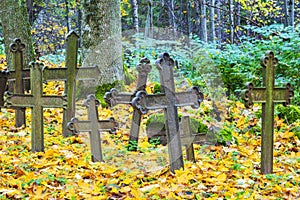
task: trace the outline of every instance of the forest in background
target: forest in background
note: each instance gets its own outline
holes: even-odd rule
[[[300,82],[299,73],[300,69],[299,36],[299,18],[300,2],[292,0],[277,1],[273,0],[269,1],[261,0],[252,1],[242,0],[191,0],[187,1],[177,0],[122,0],[121,5],[123,44],[123,57],[124,65],[133,68],[144,55],[150,59],[155,60],[160,52],[168,51],[178,62],[178,67],[184,75],[193,84],[202,86],[206,83],[201,77],[205,73],[202,68],[208,60],[212,60],[222,77],[222,81],[226,88],[227,96],[238,94],[244,87],[245,82],[251,81],[260,86],[262,77],[260,63],[260,57],[268,50],[274,51],[280,61],[276,71],[277,84],[282,85],[287,82],[291,83],[295,90],[294,103],[299,104],[299,94]],[[41,1],[27,1],[28,13],[35,50],[38,57],[45,58],[55,63],[61,63],[64,59],[63,55],[66,34],[71,30],[75,30],[79,35],[82,31],[82,2],[77,0]],[[0,50],[0,54],[4,54],[4,45],[2,44]],[[4,40],[0,37],[0,42]]]

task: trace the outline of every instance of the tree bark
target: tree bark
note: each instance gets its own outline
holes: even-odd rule
[[[139,26],[138,11],[138,5],[137,0],[131,0],[132,12],[133,26],[136,32],[139,32]]]
[[[220,47],[222,42],[222,34],[221,30],[222,32],[221,19],[221,10],[219,9],[217,9],[217,27],[216,31],[217,39],[218,46]],[[216,0],[216,6],[220,8],[221,4],[221,0]]]
[[[174,1],[172,0],[166,0],[165,4],[168,12],[168,16],[169,28],[173,30],[174,36],[176,35],[176,28],[177,30],[175,18],[174,7]]]
[[[229,12],[230,17],[229,15],[230,19],[229,17],[230,27],[230,43],[233,44],[234,42],[234,9],[233,0],[229,0],[228,2],[229,10],[230,14]]]
[[[12,56],[10,50],[10,45],[15,38],[20,38],[26,46],[26,51],[24,51],[24,63],[26,67],[30,62],[34,60],[34,54],[32,42],[30,25],[28,16],[27,9],[26,1],[4,0],[0,0],[0,19],[2,23],[2,26],[4,41],[6,57],[8,65],[8,69],[13,69],[12,62]]]
[[[206,14],[206,0],[199,0],[200,8],[200,15],[201,13],[200,24],[201,28],[200,29],[200,37],[202,41],[207,42],[207,31]]]
[[[289,19],[290,23],[290,27],[291,25],[294,30],[295,22],[295,1],[293,0],[289,0],[289,9],[290,21]]]
[[[288,4],[288,0],[284,0],[284,6],[283,4],[284,14],[284,25],[285,27],[289,26],[289,19]]]
[[[95,65],[99,66],[100,74],[98,82],[100,86],[101,85],[109,83],[113,83],[117,81],[123,81],[124,77],[122,59],[121,30],[121,25],[120,0],[83,0],[83,14],[82,37],[82,54],[83,66],[90,66]]]
[[[214,41],[215,39],[215,7],[214,9],[215,4],[215,0],[211,0],[211,4],[212,6],[210,8],[210,41]]]

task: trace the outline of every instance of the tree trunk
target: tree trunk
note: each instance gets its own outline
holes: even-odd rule
[[[288,4],[288,0],[284,0],[284,6],[283,4],[284,14],[284,25],[285,27],[289,26],[289,19]]]
[[[210,41],[214,41],[215,39],[215,7],[214,9],[215,5],[215,0],[211,0],[210,13]]]
[[[222,34],[221,30],[222,32],[221,19],[221,10],[219,9],[217,9],[217,30],[216,28],[217,40],[218,45],[220,48],[222,41]],[[216,2],[215,2],[217,7],[220,8],[221,4],[221,0],[216,0]]]
[[[176,35],[176,28],[177,30],[175,18],[174,7],[174,1],[172,0],[166,0],[166,3],[165,4],[168,12],[168,16],[169,28],[173,30],[174,36]]]
[[[200,8],[200,15],[201,13],[200,24],[201,28],[200,29],[200,37],[202,41],[207,42],[207,31],[206,14],[206,0],[199,0]]]
[[[233,0],[229,0],[228,2],[229,10],[230,14],[229,15],[230,19],[229,17],[230,27],[230,43],[233,44],[234,42],[234,13],[233,13],[234,11]]]
[[[295,22],[295,1],[293,0],[289,0],[289,9],[290,21],[289,19],[290,23],[290,27],[291,25],[294,30]]]
[[[83,66],[88,66],[97,65],[100,71],[99,79],[98,81],[99,85],[110,83],[114,83],[117,81],[123,81],[124,77],[122,61],[121,27],[120,0],[83,0],[83,14],[82,37],[82,54]]]
[[[132,12],[133,25],[136,32],[139,32],[139,26],[138,11],[138,5],[137,0],[131,0]]]
[[[27,9],[26,1],[4,0],[0,0],[0,19],[2,23],[2,26],[4,41],[6,57],[8,65],[8,69],[12,69],[12,56],[10,50],[10,45],[15,38],[20,38],[26,46],[26,51],[24,51],[24,63],[26,67],[30,62],[34,60],[34,54],[32,42],[30,25],[28,16]]]

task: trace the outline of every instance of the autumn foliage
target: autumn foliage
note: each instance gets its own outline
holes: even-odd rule
[[[99,108],[99,116],[101,120],[112,116],[121,124],[116,134],[105,133],[101,135],[105,163],[92,163],[91,159],[88,134],[64,138],[61,133],[62,115],[62,109],[45,109],[44,115],[45,129],[45,152],[31,153],[30,124],[31,117],[30,109],[27,109],[27,127],[14,128],[14,111],[10,109],[1,109],[0,116],[0,199],[221,199],[295,199],[300,198],[300,170],[300,141],[293,131],[293,127],[300,126],[299,121],[292,124],[286,124],[283,119],[275,118],[274,174],[260,175],[260,131],[253,131],[254,127],[260,126],[260,120],[255,113],[260,109],[260,105],[256,105],[250,110],[245,109],[244,105],[238,102],[230,102],[225,123],[232,131],[239,143],[228,146],[221,146],[195,145],[196,164],[185,160],[185,169],[178,170],[175,174],[169,173],[167,147],[148,143],[145,132],[145,126],[147,115],[143,116],[138,152],[127,151],[127,145],[131,123],[132,107],[125,105],[119,105],[112,109]],[[61,94],[63,90],[62,84],[57,82],[50,82],[44,85],[44,92],[55,94]],[[77,102],[77,114],[79,118],[86,119],[86,110],[81,106],[81,102]],[[134,84],[130,87],[134,88]]]

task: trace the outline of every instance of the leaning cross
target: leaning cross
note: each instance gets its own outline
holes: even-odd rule
[[[194,149],[193,144],[196,143],[205,143],[206,141],[206,133],[202,133],[192,134],[192,132],[190,122],[190,117],[188,116],[183,116],[181,120],[181,142],[184,147],[185,145],[186,151],[187,160],[192,161],[190,162],[195,162]]]
[[[182,106],[192,106],[192,108],[197,108],[203,100],[203,95],[197,87],[193,87],[185,92],[175,93],[175,88],[173,71],[174,65],[174,60],[170,58],[169,53],[164,53],[160,59],[155,63],[158,69],[160,74],[161,90],[161,94],[148,94],[144,91],[137,92],[136,97],[132,101],[132,105],[137,109],[143,114],[147,113],[148,110],[159,109],[164,109],[165,122],[166,128],[166,132],[168,141],[168,145],[170,164],[170,170],[173,172],[180,169],[180,168],[184,168],[181,143],[179,129],[178,115],[177,111],[177,107]]]
[[[137,81],[136,90],[134,93],[121,93],[117,92],[117,90],[113,88],[111,91],[106,93],[104,97],[105,101],[112,107],[118,104],[131,104],[131,102],[135,95],[137,91],[146,89],[147,77],[152,68],[150,62],[147,58],[143,58],[137,66],[136,68],[138,72],[138,77]],[[137,150],[137,146],[138,140],[141,121],[141,113],[136,109],[134,109],[133,114],[132,121],[132,125],[130,131],[129,142],[128,149],[136,151]]]
[[[97,100],[96,99],[95,95],[91,94],[92,95],[88,95],[87,99],[85,100],[84,104],[88,109],[88,121],[80,121],[76,118],[72,118],[70,122],[67,124],[67,128],[75,134],[77,134],[80,132],[89,132],[90,134],[90,144],[91,148],[92,160],[94,162],[101,162],[103,161],[101,144],[101,140],[99,131],[104,131],[115,132],[118,125],[116,121],[115,123],[114,117],[107,120],[98,120],[98,111],[99,101]]]
[[[6,74],[1,74],[0,80],[1,82],[1,86],[3,86],[7,87],[6,84],[8,84],[3,81],[7,81],[11,82],[7,85],[9,86],[9,91],[13,91],[15,93],[20,94],[24,94],[25,87],[24,82],[24,78],[29,79],[30,77],[30,70],[24,68],[23,52],[25,49],[25,44],[22,43],[20,39],[16,38],[14,41],[10,46],[10,49],[13,55],[13,62],[14,70],[5,75]],[[16,127],[21,127],[22,125],[26,125],[25,114],[25,108],[16,108],[16,112],[15,121]],[[2,90],[1,93],[0,107],[4,106],[3,95]],[[12,82],[13,81],[16,83],[12,84]]]
[[[32,151],[37,152],[44,151],[44,139],[43,112],[43,108],[47,107],[56,108],[65,108],[66,104],[66,99],[62,96],[44,96],[42,91],[43,87],[42,86],[43,82],[42,78],[43,70],[43,64],[36,62],[31,63],[30,75],[31,79],[31,95],[23,94],[11,94],[7,93],[6,98],[6,105],[14,107],[32,107],[32,121],[31,125],[32,129]]]
[[[275,67],[278,62],[278,58],[274,57],[274,53],[269,50],[261,60],[261,64],[263,67],[263,87],[259,88],[255,88],[251,82],[248,86],[248,89],[244,91],[245,99],[245,104],[247,107],[252,105],[254,101],[255,102],[262,103],[262,126],[261,159],[261,174],[269,174],[273,172],[273,150],[274,136],[273,132],[274,124],[274,103],[284,103],[289,106],[290,101],[293,96],[293,92],[289,83],[286,86],[286,88],[275,88],[275,77],[274,79],[275,71]]]
[[[99,76],[100,72],[97,66],[91,67],[83,67],[77,68],[78,48],[78,41],[79,37],[73,30],[66,36],[66,68],[47,68],[44,70],[43,77],[44,80],[65,80],[65,89],[64,93],[67,97],[67,107],[64,111],[63,116],[63,135],[68,136],[73,133],[67,128],[67,124],[75,114],[76,80],[97,80]]]

